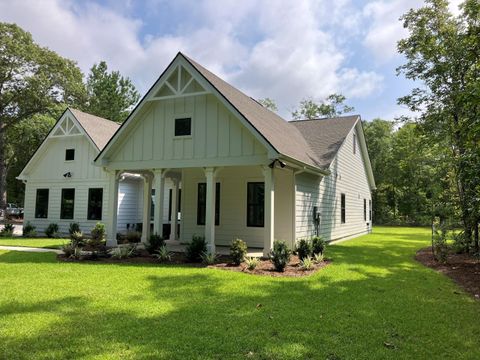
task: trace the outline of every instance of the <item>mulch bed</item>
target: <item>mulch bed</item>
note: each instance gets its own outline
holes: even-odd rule
[[[224,255],[217,257],[217,262],[213,265],[207,265],[200,263],[193,263],[188,261],[184,253],[178,252],[172,252],[170,261],[161,263],[155,258],[151,256],[145,251],[141,251],[137,256],[124,259],[118,259],[110,257],[99,257],[95,259],[90,259],[86,257],[80,260],[78,259],[68,258],[63,255],[57,255],[58,259],[66,262],[124,264],[139,264],[146,263],[151,264],[174,265],[179,265],[191,267],[204,267],[229,271],[243,272],[248,274],[278,277],[298,277],[311,275],[331,263],[331,260],[327,259],[320,263],[315,263],[310,271],[301,269],[299,258],[293,254],[290,262],[286,267],[284,272],[279,272],[275,271],[272,262],[268,260],[261,259],[257,266],[254,270],[248,270],[246,263],[242,263],[237,266],[232,263],[230,257]]]
[[[475,258],[470,254],[463,254],[449,253],[445,264],[440,263],[433,258],[431,247],[427,247],[418,251],[415,257],[415,259],[424,265],[450,277],[467,292],[473,295],[475,299],[480,300],[480,260]]]

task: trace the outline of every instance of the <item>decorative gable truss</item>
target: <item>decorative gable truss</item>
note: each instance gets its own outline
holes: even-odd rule
[[[203,95],[210,93],[205,90],[203,86],[179,63],[173,70],[167,80],[160,84],[158,89],[154,89],[153,95],[146,100],[150,101],[161,100],[181,97]]]
[[[84,133],[71,118],[68,115],[63,117],[58,123],[52,133],[51,137],[57,137],[74,136],[81,135]]]

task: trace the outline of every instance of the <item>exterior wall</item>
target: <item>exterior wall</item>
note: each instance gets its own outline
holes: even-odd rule
[[[263,182],[264,178],[261,166],[251,166],[249,167],[230,167],[220,168],[215,180],[220,183],[220,220],[219,225],[215,227],[215,244],[229,246],[233,238],[240,238],[247,242],[249,247],[263,248],[264,240],[264,227],[247,227],[247,182]],[[204,235],[205,227],[197,224],[197,195],[199,182],[205,182],[204,170],[196,168],[197,169],[184,169],[182,175],[182,216],[180,236],[182,242],[189,242],[193,235]],[[293,233],[293,212],[292,208],[293,198],[293,179],[291,171],[275,169],[276,188],[275,207],[276,212],[275,219],[275,237],[291,241]]]
[[[109,160],[108,167],[125,169],[168,168],[232,165],[247,165],[264,163],[267,161],[266,150],[244,126],[212,95],[203,95],[164,100],[158,100],[146,105],[136,124],[132,124],[125,139],[114,145],[116,149],[113,156]],[[175,118],[192,117],[192,135],[174,137],[174,126]]]
[[[322,178],[303,173],[296,176],[296,239],[315,236],[315,228],[313,220],[313,206],[318,206],[321,216],[319,232],[327,241],[364,234],[368,232],[369,216],[369,200],[371,200],[371,193],[365,168],[363,155],[358,142],[358,128],[356,127],[348,136],[330,167],[331,174]],[[346,223],[341,223],[341,193],[346,194]],[[357,153],[353,154],[353,133],[357,134]],[[367,220],[364,222],[364,198],[367,202]]]
[[[117,223],[117,232],[127,232],[127,224],[133,224],[142,222],[142,205],[139,201],[140,199],[143,203],[143,179],[131,179],[128,178],[119,182],[118,208]]]

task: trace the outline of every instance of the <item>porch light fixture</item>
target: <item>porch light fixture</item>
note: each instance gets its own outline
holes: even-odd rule
[[[278,164],[279,164],[281,168],[285,168],[286,164],[278,159],[274,159],[269,165],[269,167],[273,169],[275,167],[275,163],[278,162]]]

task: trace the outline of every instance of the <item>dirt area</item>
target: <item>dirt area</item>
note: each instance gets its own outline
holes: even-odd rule
[[[427,247],[418,251],[415,258],[422,264],[448,276],[461,286],[464,290],[473,295],[475,299],[480,300],[480,260],[475,258],[469,254],[461,254],[449,253],[446,264],[440,263],[433,258],[431,247]]]
[[[301,269],[299,258],[293,254],[290,262],[286,267],[284,272],[276,272],[271,261],[266,259],[261,259],[257,266],[254,270],[248,270],[246,263],[242,263],[238,266],[233,264],[228,256],[219,256],[214,265],[207,265],[200,263],[189,262],[184,253],[176,252],[172,252],[170,261],[160,263],[156,258],[151,256],[146,251],[142,251],[136,256],[124,259],[118,259],[110,257],[105,257],[101,256],[93,260],[87,256],[80,260],[78,259],[68,258],[63,255],[58,255],[58,259],[67,262],[85,262],[127,264],[137,264],[148,263],[152,264],[179,265],[190,267],[203,267],[214,268],[229,271],[233,271],[242,272],[255,275],[271,276],[276,277],[294,277],[309,276],[328,265],[332,261],[327,259],[320,263],[315,263],[312,269],[308,270]]]

